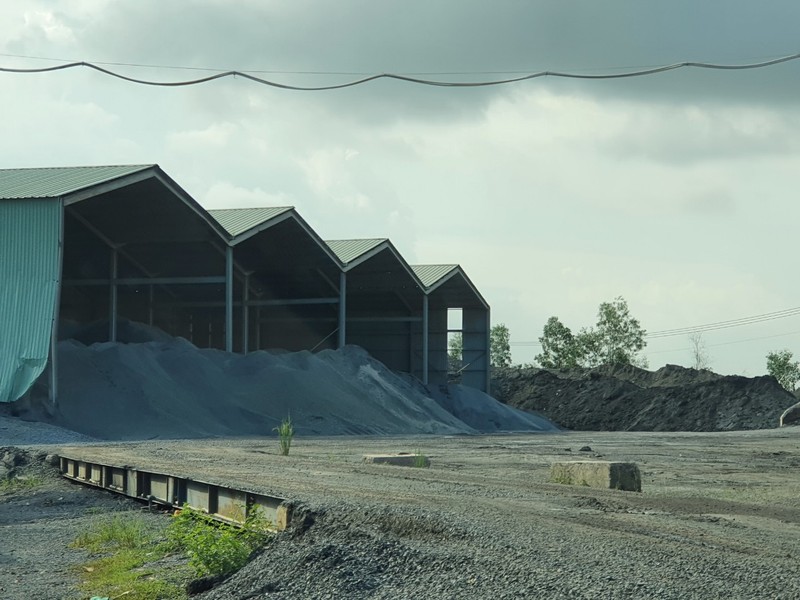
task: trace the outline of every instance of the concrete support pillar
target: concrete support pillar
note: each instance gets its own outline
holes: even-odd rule
[[[338,337],[337,348],[342,349],[346,344],[346,272],[340,272],[339,299],[338,332]]]
[[[226,249],[226,265],[225,306],[225,352],[233,352],[233,248],[229,246]]]

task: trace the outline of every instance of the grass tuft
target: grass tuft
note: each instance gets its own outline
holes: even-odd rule
[[[287,456],[289,453],[294,434],[294,429],[290,416],[287,416],[287,418],[283,420],[279,426],[274,429],[278,434],[279,440],[280,455]]]
[[[415,468],[428,468],[430,465],[429,458],[418,449],[414,452],[414,457],[412,465]]]
[[[97,524],[92,529],[79,535],[72,545],[76,548],[82,548],[94,553],[106,550],[129,549],[137,549],[152,543],[152,537],[141,519],[116,515],[109,519],[105,519]]]

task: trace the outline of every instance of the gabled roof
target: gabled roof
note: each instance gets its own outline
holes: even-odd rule
[[[423,283],[426,294],[432,298],[437,297],[454,307],[461,303],[468,302],[472,305],[474,300],[488,309],[489,305],[460,266],[456,264],[442,264],[440,265],[416,265],[412,266],[413,271]]]
[[[455,264],[445,264],[441,265],[412,265],[412,269],[423,284],[426,289],[430,288],[435,285],[455,270],[460,267]]]
[[[0,169],[0,199],[58,198],[101,184],[151,168],[155,165],[118,165],[116,166],[94,166],[72,167],[38,168]]]
[[[233,238],[257,228],[263,229],[270,225],[272,220],[293,210],[293,206],[285,207],[267,207],[245,208],[217,209],[207,210],[222,226],[228,233]]]
[[[282,256],[285,260],[290,254],[295,264],[308,266],[313,263],[315,268],[330,268],[337,272],[343,267],[335,254],[319,236],[291,206],[282,207],[264,207],[215,209],[207,211],[211,218],[223,228],[228,236],[228,244],[236,248],[241,262],[249,264],[251,272],[257,272],[262,269],[265,256]],[[290,263],[283,259],[283,269]],[[323,255],[323,263],[318,262]]]
[[[380,246],[389,242],[388,238],[373,238],[369,239],[325,240],[325,242],[344,265],[346,266],[356,261],[360,262],[370,253],[375,250]]]

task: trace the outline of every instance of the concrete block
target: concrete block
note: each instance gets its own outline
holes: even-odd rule
[[[292,503],[284,502],[277,507],[276,514],[276,521],[275,526],[278,531],[283,531],[287,529],[291,521],[293,510]]]
[[[641,492],[641,476],[638,466],[634,463],[599,461],[569,461],[555,463],[551,466],[550,481],[554,483],[592,487],[599,488]]]
[[[401,453],[395,454],[368,454],[363,456],[363,462],[371,464],[386,464],[398,466],[418,467],[422,467],[426,468],[430,466],[430,461],[427,456],[419,454]]]

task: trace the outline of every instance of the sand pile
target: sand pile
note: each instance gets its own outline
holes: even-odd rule
[[[476,390],[456,385],[429,391],[416,381],[396,375],[357,346],[336,351],[284,353],[254,352],[245,356],[212,349],[199,349],[183,338],[163,338],[163,331],[158,340],[136,343],[95,343],[88,346],[72,338],[58,344],[59,370],[59,409],[47,417],[48,422],[97,438],[119,440],[221,436],[270,435],[282,419],[290,415],[298,435],[380,434],[456,434],[503,431],[552,431],[558,428],[545,418],[506,406]],[[44,419],[42,389],[35,391],[20,410],[28,418]],[[143,329],[138,327],[134,333],[141,340]]]

